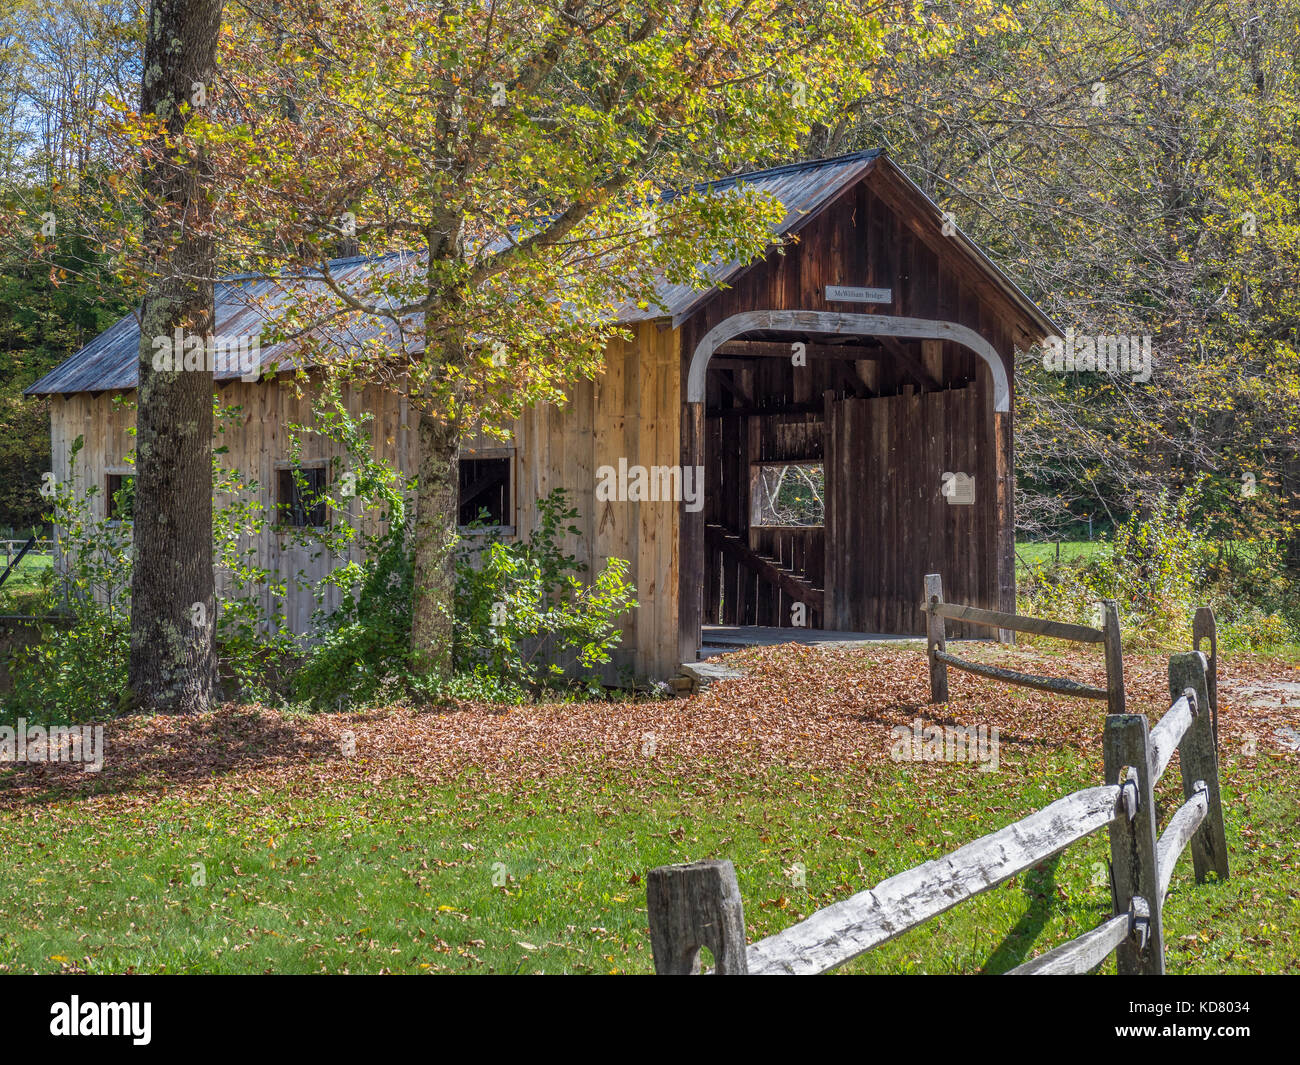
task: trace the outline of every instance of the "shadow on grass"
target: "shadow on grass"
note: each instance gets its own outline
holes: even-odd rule
[[[159,793],[169,787],[258,773],[265,782],[277,767],[288,768],[308,760],[316,762],[343,758],[337,739],[320,730],[287,722],[274,716],[242,708],[229,707],[197,718],[159,716],[110,722],[105,727],[102,770],[87,773],[79,763],[0,763],[0,808],[23,807],[92,796]]]
[[[982,974],[1001,974],[1025,962],[1028,958],[1038,937],[1049,919],[1055,890],[1055,875],[1063,852],[1059,852],[1025,873],[1023,890],[1029,901],[1027,910],[990,956],[981,969]]]

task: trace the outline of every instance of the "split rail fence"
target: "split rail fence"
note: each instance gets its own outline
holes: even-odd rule
[[[6,581],[22,560],[31,551],[42,552],[47,544],[52,552],[53,541],[43,541],[33,537],[24,541],[8,540],[0,541],[4,546],[4,565],[0,572],[0,587]],[[19,546],[15,556],[15,545]]]
[[[747,944],[742,900],[733,863],[713,860],[651,869],[647,877],[648,917],[657,974],[698,974],[702,947],[711,951],[717,974],[811,975],[830,971],[1106,828],[1109,835],[1113,917],[1085,934],[1011,970],[1011,974],[1075,974],[1091,971],[1115,951],[1117,973],[1162,975],[1165,971],[1163,911],[1175,864],[1190,843],[1196,880],[1202,883],[1212,871],[1223,880],[1230,875],[1219,784],[1210,663],[1198,650],[1172,656],[1169,666],[1170,706],[1153,728],[1144,714],[1108,714],[1104,734],[1105,785],[1073,792],[1013,824],[817,911],[801,922],[752,944]],[[1153,789],[1178,751],[1184,801],[1160,834]],[[1214,642],[1212,614],[1196,631]]]
[[[1125,713],[1125,691],[1120,629],[1117,606],[1113,600],[1102,601],[1102,628],[1028,617],[964,605],[944,602],[940,574],[930,574],[925,577],[925,600],[921,606],[927,617],[927,651],[930,669],[931,703],[948,702],[948,667],[1013,684],[1080,698],[1107,701],[1109,714]],[[1055,638],[1079,643],[1103,644],[1107,677],[1106,689],[1064,678],[1042,677],[960,658],[947,652],[946,620]]]

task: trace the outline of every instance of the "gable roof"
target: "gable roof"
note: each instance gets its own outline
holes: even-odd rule
[[[883,163],[933,209],[935,226],[943,224],[941,210],[877,148],[826,159],[795,163],[694,185],[696,191],[720,193],[744,183],[781,202],[787,211],[773,233],[774,240],[791,236],[875,166]],[[140,336],[136,314],[128,314],[26,390],[27,396],[135,389]],[[258,276],[237,275],[218,281],[215,287],[215,334],[221,336],[257,335],[276,310],[293,298],[285,284]],[[626,303],[617,308],[617,322],[627,324],[668,318],[675,327],[697,310],[710,296],[758,261],[711,264],[705,268],[712,285],[704,290],[660,281],[648,308]],[[1039,308],[970,241],[963,237],[957,243],[1012,304],[1046,336],[1060,332]],[[383,256],[332,260],[331,271],[344,285],[370,272],[412,263],[410,252]],[[376,320],[370,324],[356,322],[331,332],[329,342],[345,347],[386,336],[389,327]],[[292,341],[265,346],[260,355],[263,367],[293,368]],[[238,368],[216,373],[218,381],[238,378]],[[309,276],[295,283],[311,284]]]

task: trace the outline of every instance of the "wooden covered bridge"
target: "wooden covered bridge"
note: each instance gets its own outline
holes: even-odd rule
[[[826,631],[920,635],[925,629],[917,595],[926,572],[943,572],[953,599],[994,609],[1014,609],[1013,355],[1059,330],[882,152],[872,151],[756,172],[710,184],[720,193],[743,181],[778,199],[787,209],[768,254],[755,262],[721,265],[706,292],[665,284],[650,309],[625,307],[620,317],[633,339],[611,343],[602,375],[572,387],[568,405],[536,407],[518,420],[509,443],[467,439],[462,454],[463,511],[486,506],[507,536],[532,528],[537,500],[556,487],[567,487],[582,516],[568,548],[596,569],[610,556],[629,559],[640,606],[628,616],[618,669],[663,679],[697,658],[706,626],[760,626],[805,638]],[[99,484],[101,509],[113,479],[129,474],[131,412],[112,398],[134,389],[139,333],[129,316],[33,386],[28,393],[51,396],[55,475],[66,477],[71,440],[87,439],[76,476],[81,485]],[[310,420],[309,402],[272,378],[243,382],[233,373],[218,376],[223,403],[246,411],[239,430],[222,441],[273,506],[292,482],[286,425]],[[703,506],[685,500],[601,498],[595,489],[602,469],[620,466],[703,468]],[[348,402],[376,415],[375,452],[409,474],[415,467],[415,432],[403,397],[375,386],[356,387]],[[257,546],[259,562],[277,568],[315,566],[272,528]],[[245,312],[238,284],[219,285],[218,334]],[[336,453],[325,440],[309,441],[294,464],[324,471]],[[791,520],[779,487],[797,482],[799,511]],[[308,625],[309,608],[288,611],[295,628]],[[265,365],[280,357],[271,346],[261,353]]]

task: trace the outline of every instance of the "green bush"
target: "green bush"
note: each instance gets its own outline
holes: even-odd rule
[[[1276,613],[1269,613],[1258,607],[1250,607],[1231,616],[1218,620],[1218,642],[1220,651],[1237,651],[1242,650],[1259,651],[1276,649],[1296,642],[1295,630],[1287,619]]]
[[[1192,513],[1200,487],[1194,487],[1172,502],[1166,493],[1159,496],[1148,517],[1135,514],[1117,528],[1109,549],[1097,555],[1093,585],[1100,599],[1116,599],[1126,642],[1136,647],[1171,650],[1190,646],[1191,622],[1196,610],[1204,601],[1205,581],[1215,547],[1193,523]]]
[[[559,540],[567,533],[577,535],[579,531],[572,523],[579,513],[568,506],[566,493],[560,488],[538,502],[538,526],[528,542],[505,543],[492,534],[478,551],[463,551],[457,565],[456,597],[456,657],[458,669],[481,671],[524,690],[576,682],[598,690],[594,667],[608,662],[622,635],[617,618],[635,606],[635,588],[627,581],[629,562],[614,557],[589,584],[579,579],[588,567],[562,551]]]
[[[1021,612],[1032,615],[1095,625],[1100,623],[1095,604],[1108,598],[1117,601],[1125,647],[1168,650],[1190,646],[1191,622],[1197,607],[1207,602],[1207,573],[1216,548],[1191,521],[1198,488],[1194,487],[1174,501],[1162,493],[1146,516],[1136,513],[1115,529],[1113,540],[1103,545],[1090,560],[1058,564],[1041,562],[1030,566],[1020,586]]]
[[[96,488],[78,496],[71,488],[72,479],[53,486],[52,508],[61,531],[64,570],[58,578],[49,570],[24,605],[35,615],[61,614],[64,620],[42,625],[40,642],[19,652],[9,666],[13,688],[4,698],[5,717],[22,717],[33,723],[76,723],[119,713],[124,705],[129,651],[129,591],[131,570],[129,536],[119,524],[93,518],[90,504]],[[74,472],[84,440],[78,436],[70,450],[70,471]]]
[[[324,620],[317,643],[308,653],[292,684],[297,697],[320,709],[387,701],[406,693],[411,685],[409,641],[413,590],[413,567],[406,527],[399,517],[379,543],[378,551],[361,567],[363,577],[355,596],[345,596],[341,608]]]
[[[1116,599],[1126,648],[1175,651],[1191,645],[1191,621],[1198,606],[1212,605],[1218,622],[1220,646],[1226,650],[1264,650],[1295,643],[1300,621],[1300,610],[1277,543],[1255,541],[1240,543],[1211,541],[1194,519],[1203,483],[1199,482],[1174,502],[1162,495],[1147,516],[1134,515],[1116,529],[1112,542],[1102,545],[1092,558],[1059,563],[1037,562],[1026,567],[1020,582],[1020,611],[1024,614],[1097,625],[1095,605],[1101,599]]]
[[[49,623],[42,626],[40,642],[20,652],[11,667],[12,690],[3,698],[6,719],[22,717],[30,724],[74,724],[120,714],[126,703],[130,637],[128,616],[120,611],[111,610],[92,600],[79,604],[68,624]]]
[[[37,616],[49,610],[50,593],[46,586],[39,584],[34,587],[24,587],[12,590],[6,587],[4,596],[0,600],[0,614],[9,614],[23,616]]]
[[[294,681],[296,698],[323,710],[412,696],[422,700],[457,698],[517,702],[544,689],[577,686],[597,690],[593,667],[607,661],[622,635],[617,618],[634,605],[635,589],[626,581],[628,562],[615,558],[587,585],[579,577],[587,568],[558,546],[578,512],[567,507],[563,489],[539,501],[539,524],[529,540],[507,543],[489,534],[481,546],[461,545],[456,563],[454,676],[429,679],[412,673],[409,647],[414,566],[406,526],[393,524],[380,549],[365,566],[358,592],[325,622],[318,641]]]

